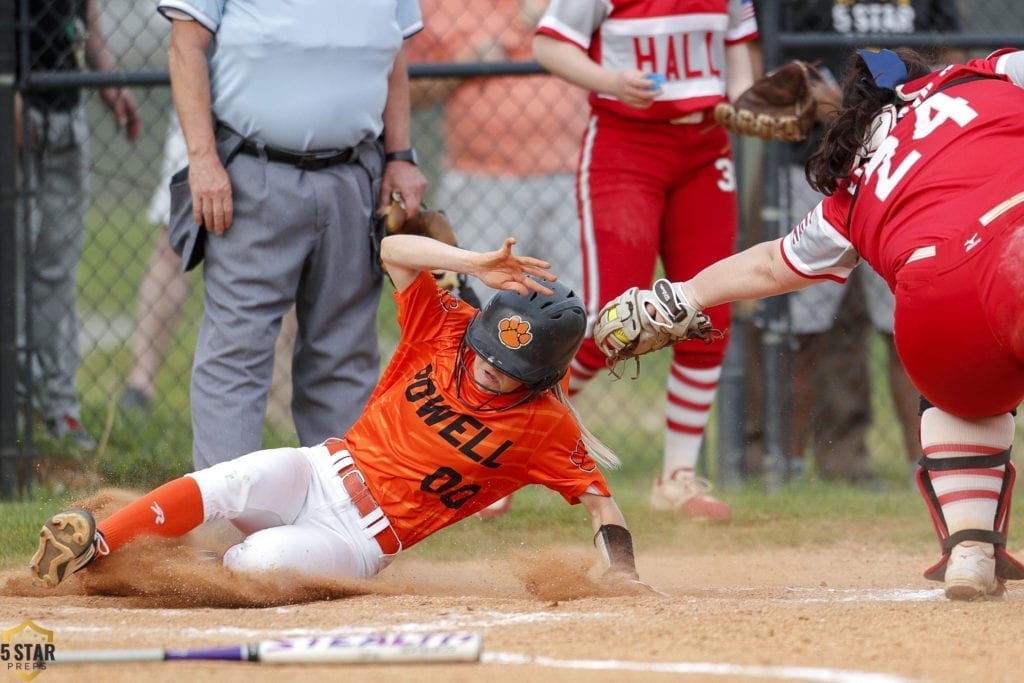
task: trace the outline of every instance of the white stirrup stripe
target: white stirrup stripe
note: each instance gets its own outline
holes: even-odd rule
[[[588,331],[592,329],[596,315],[602,303],[599,287],[598,255],[594,227],[590,188],[590,170],[594,141],[597,130],[597,117],[592,115],[589,120],[582,147],[579,173],[578,188],[581,206],[580,210],[582,245],[582,257],[585,262],[586,284],[584,291]]]

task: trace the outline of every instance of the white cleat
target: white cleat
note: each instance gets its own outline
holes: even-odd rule
[[[650,498],[650,504],[653,509],[659,511],[671,511],[693,519],[715,521],[725,521],[731,518],[731,506],[709,494],[712,487],[709,481],[703,478],[690,476],[674,476],[666,480],[660,477],[654,483]]]
[[[952,549],[945,573],[945,596],[951,600],[973,600],[990,596],[1001,596],[1005,590],[1004,583],[995,577],[995,565],[994,548],[991,543],[965,542],[957,545]]]

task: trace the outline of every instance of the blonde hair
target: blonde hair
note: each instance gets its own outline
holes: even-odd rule
[[[605,469],[619,469],[622,464],[617,454],[589,431],[563,391],[560,383],[556,383],[552,388],[555,398],[569,410],[580,430],[582,440],[587,447],[589,454],[599,466]]]

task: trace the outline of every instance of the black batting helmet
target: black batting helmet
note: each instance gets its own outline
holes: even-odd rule
[[[586,315],[581,299],[565,284],[544,282],[554,292],[549,296],[532,291],[526,297],[510,290],[503,290],[494,295],[469,326],[465,334],[465,342],[477,355],[503,373],[523,383],[533,393],[541,392],[555,385],[564,375],[583,340],[586,326]]]

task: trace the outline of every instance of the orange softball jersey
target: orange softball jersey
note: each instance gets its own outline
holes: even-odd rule
[[[405,290],[395,293],[401,330],[399,344],[363,414],[343,440],[405,548],[529,484],[539,484],[558,492],[572,505],[583,492],[610,496],[606,481],[587,451],[573,414],[548,391],[520,405],[512,406],[521,395],[494,396],[474,385],[469,367],[461,376],[461,400],[456,391],[456,372],[463,335],[478,311],[437,286],[430,273],[423,273]],[[508,321],[494,333],[509,335],[522,321]],[[467,348],[466,364],[471,367],[473,352]]]

